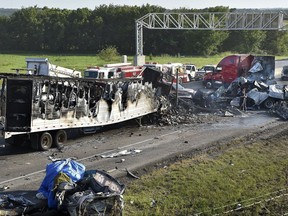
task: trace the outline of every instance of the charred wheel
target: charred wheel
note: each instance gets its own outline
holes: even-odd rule
[[[54,145],[58,148],[62,148],[65,143],[66,143],[67,139],[67,134],[65,130],[61,130],[57,131],[54,135],[53,140]]]
[[[45,151],[51,148],[53,140],[51,134],[49,132],[46,132],[42,133],[40,138],[39,141],[39,149]]]
[[[275,100],[269,97],[263,102],[263,106],[268,109],[270,109],[274,106]]]
[[[212,80],[207,80],[205,86],[207,87],[205,88],[211,89],[213,86]]]

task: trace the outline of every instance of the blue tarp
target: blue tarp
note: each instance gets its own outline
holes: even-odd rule
[[[64,173],[68,176],[69,176],[72,182],[77,182],[83,178],[85,170],[85,166],[82,164],[70,159],[64,159],[66,160],[61,160],[51,163],[46,166],[46,175],[42,182],[38,192],[42,193],[48,200],[48,207],[51,208],[57,208],[57,202],[55,198],[55,192],[53,191],[55,178],[60,172]]]

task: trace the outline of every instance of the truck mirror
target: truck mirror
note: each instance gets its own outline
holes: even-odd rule
[[[216,71],[221,71],[222,69],[222,67],[218,67],[217,66]]]

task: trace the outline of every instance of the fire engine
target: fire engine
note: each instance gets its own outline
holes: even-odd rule
[[[89,67],[84,71],[84,77],[87,78],[103,79],[116,78],[128,78],[137,77],[141,76],[142,73],[144,68],[140,66],[134,66],[130,64],[132,63],[118,63],[116,64],[107,64],[102,67],[95,66]]]

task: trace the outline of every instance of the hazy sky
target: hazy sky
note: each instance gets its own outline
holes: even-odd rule
[[[144,4],[157,5],[169,9],[178,8],[180,7],[200,9],[208,7],[221,6],[227,6],[230,8],[288,8],[287,0],[230,0],[145,0],[147,1],[141,0],[103,0],[1,0],[0,4],[0,8],[18,8],[34,6],[42,7],[46,6],[50,8],[61,8],[74,9],[86,7],[92,9],[100,5],[104,4],[109,5],[109,4],[118,5],[135,5],[140,6]]]

